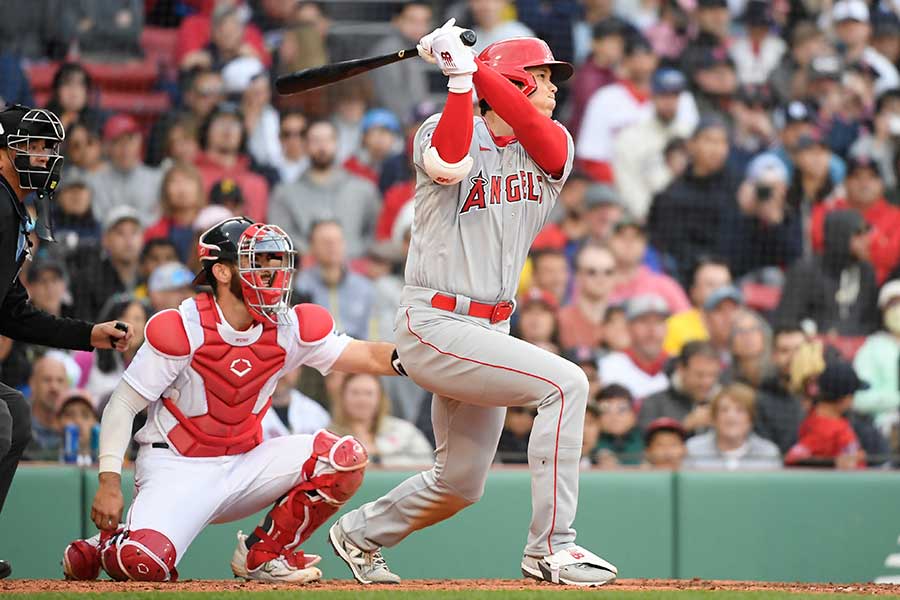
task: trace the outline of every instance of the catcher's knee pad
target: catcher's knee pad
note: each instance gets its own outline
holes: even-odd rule
[[[325,430],[319,430],[314,436],[312,453],[302,467],[304,480],[280,499],[264,518],[262,524],[255,529],[250,539],[259,538],[249,546],[248,568],[252,569],[274,556],[297,547],[307,539],[351,497],[361,485],[367,460],[367,454],[363,446],[351,436],[340,437]]]
[[[100,549],[86,540],[76,540],[66,547],[63,557],[63,567],[65,578],[69,580],[94,580],[98,578],[101,566]]]
[[[111,539],[101,550],[100,556],[103,569],[115,580],[154,581],[177,581],[176,560],[176,549],[167,536],[153,529],[139,529],[132,531],[125,531]]]
[[[347,501],[361,485],[368,459],[367,452],[360,442],[351,436],[340,437],[322,428],[314,435],[312,455],[304,464],[302,470],[307,482],[300,485],[320,495],[327,503],[339,506]]]

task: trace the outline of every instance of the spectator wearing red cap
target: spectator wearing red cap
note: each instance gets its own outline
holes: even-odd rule
[[[599,348],[603,342],[603,325],[609,297],[615,282],[615,259],[607,247],[594,244],[587,244],[580,249],[575,259],[575,288],[572,300],[559,311],[558,319],[559,323],[560,343],[566,349],[577,347]]]
[[[599,360],[598,369],[600,381],[605,385],[617,383],[627,388],[637,400],[641,400],[668,387],[670,382],[664,368],[670,357],[663,351],[663,343],[666,333],[666,320],[671,314],[665,299],[656,294],[645,294],[630,299],[626,306],[626,316],[630,341],[630,346],[621,351],[609,353]]]
[[[78,457],[88,457],[86,463],[90,465],[92,453],[91,445],[93,429],[99,422],[97,411],[97,400],[89,391],[82,389],[74,389],[67,392],[62,398],[56,412],[56,416],[62,436],[67,426],[72,425],[78,427]],[[83,466],[88,466],[83,462],[79,462]]]
[[[685,444],[686,434],[685,430],[677,420],[665,417],[661,417],[650,424],[645,432],[644,438],[645,450],[644,455],[645,459],[644,468],[671,470],[679,470],[686,455],[686,448]]]
[[[518,318],[512,334],[518,338],[556,354],[560,352],[558,337],[558,323],[557,316],[559,304],[553,294],[538,288],[533,288],[519,299],[517,308]]]
[[[159,211],[158,203],[160,186],[162,175],[158,169],[145,165],[142,161],[142,148],[143,138],[140,126],[135,119],[123,112],[108,118],[103,130],[103,137],[110,160],[109,167],[89,176],[89,181],[94,191],[93,208],[98,219],[102,221],[113,207],[124,205],[132,206],[139,213],[142,225],[149,225],[158,217]]]
[[[889,204],[884,196],[884,185],[875,162],[870,156],[860,155],[851,159],[847,178],[845,182],[846,197],[817,205],[812,210],[811,237],[813,249],[820,254],[824,251],[824,226],[825,216],[832,211],[848,209],[860,213],[871,228],[867,235],[867,242],[864,246],[869,261],[875,269],[877,282],[883,282],[892,269],[900,262],[900,208]]]

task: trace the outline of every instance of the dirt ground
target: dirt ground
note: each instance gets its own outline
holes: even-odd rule
[[[119,583],[108,581],[84,582],[71,582],[59,580],[0,580],[0,593],[73,592],[99,592],[159,590],[178,591],[237,591],[244,592],[280,589],[296,589],[296,586],[222,580],[189,580],[172,583]],[[848,593],[878,595],[899,594],[900,590],[898,586],[867,583],[855,584],[746,582],[701,580],[622,579],[610,586],[617,590],[720,590],[743,591],[772,591],[818,593]],[[379,589],[402,590],[456,590],[479,589],[518,590],[549,588],[551,584],[521,580],[409,580],[398,586],[360,586],[354,582],[341,580],[328,580],[307,586],[307,589],[324,590],[372,590]],[[576,589],[553,586],[556,589]]]

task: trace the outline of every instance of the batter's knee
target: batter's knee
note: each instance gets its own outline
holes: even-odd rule
[[[176,560],[176,550],[171,540],[165,535],[150,528],[124,532],[104,547],[101,553],[101,563],[104,569],[113,579],[121,581],[129,580],[154,582],[177,581]]]
[[[562,391],[566,410],[583,410],[586,405],[589,391],[589,383],[586,375],[580,367],[568,361],[563,361],[563,365],[560,369],[558,379],[558,384]]]
[[[479,477],[473,470],[465,477],[452,477],[446,472],[437,472],[433,470],[430,474],[433,478],[432,489],[446,499],[448,503],[460,506],[455,510],[460,510],[465,507],[473,504],[480,500],[484,493],[486,477]]]

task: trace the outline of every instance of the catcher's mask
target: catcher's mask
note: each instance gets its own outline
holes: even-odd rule
[[[276,324],[287,324],[286,315],[289,309],[296,254],[290,237],[280,228],[274,225],[253,222],[245,217],[235,217],[227,219],[206,231],[200,236],[198,254],[204,268],[194,280],[194,284],[204,284],[210,281],[212,265],[218,262],[230,262],[236,265],[244,303],[251,315],[259,322],[267,321]]]

